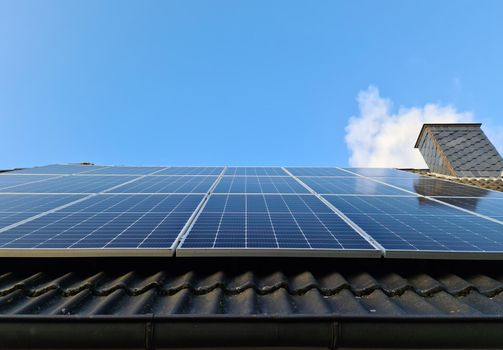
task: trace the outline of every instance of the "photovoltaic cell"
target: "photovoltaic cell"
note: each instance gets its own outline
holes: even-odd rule
[[[233,175],[254,176],[289,176],[281,167],[228,167],[223,175]]]
[[[216,176],[148,176],[139,180],[110,191],[112,193],[207,193],[218,177]]]
[[[374,197],[336,196],[324,195],[326,199],[384,247],[388,256],[410,257],[415,256],[419,257],[439,256],[447,256],[446,253],[450,253],[454,256],[465,257],[482,253],[503,253],[503,229],[502,225],[421,197]]]
[[[420,177],[420,175],[406,171],[399,170],[390,168],[343,168],[345,169],[363,176],[372,177],[387,177],[410,178],[416,178]]]
[[[43,175],[0,175],[0,189],[4,189],[29,183],[38,182],[56,178],[55,176]]]
[[[470,197],[503,198],[503,193],[465,185],[439,179],[422,177],[415,179],[385,178],[378,178],[381,181],[421,195],[433,197],[438,196]]]
[[[3,249],[60,249],[64,250],[83,249],[103,250],[110,249],[171,249],[176,239],[192,214],[203,198],[201,195],[98,195],[74,205],[10,229],[0,234],[0,254]]]
[[[410,195],[409,193],[362,177],[351,177],[347,178],[337,177],[300,177],[299,179],[316,192],[320,194],[339,194],[382,195]]]
[[[128,167],[112,166],[108,167],[105,167],[90,171],[85,173],[91,175],[95,174],[99,174],[106,175],[106,174],[113,175],[146,175],[158,172],[160,170],[165,168],[163,167]]]
[[[73,176],[65,176],[44,181],[30,183],[14,187],[0,188],[0,192],[27,193],[97,193],[126,182],[136,178],[133,176],[78,176],[71,175]]]
[[[220,175],[225,167],[169,167],[162,171],[155,174],[159,175]]]
[[[84,173],[98,169],[105,168],[101,166],[83,165],[49,165],[45,166],[23,169],[17,170],[11,172],[17,174],[59,174],[64,175]]]
[[[293,178],[287,176],[283,177],[275,176],[223,176],[214,191],[214,193],[309,193],[309,191],[300,184]]]
[[[443,202],[451,204],[464,209],[502,221],[503,221],[503,199],[474,197],[472,198],[438,197],[437,199]]]
[[[226,250],[227,255],[242,255],[253,254],[253,250],[272,250],[279,254],[282,250],[296,252],[300,255],[316,251],[328,251],[335,256],[346,250],[352,250],[356,254],[363,251],[368,254],[379,253],[374,248],[344,221],[317,198],[313,195],[219,195],[213,194],[210,198],[181,245],[177,250],[182,255],[192,250],[201,250],[199,254],[213,254],[217,251]]]
[[[17,195],[4,194],[0,196],[0,228],[2,228],[18,222],[33,216],[59,207],[84,197],[81,195],[27,195],[23,194]]]
[[[287,170],[291,173],[296,176],[328,176],[345,177],[358,176],[347,172],[333,167],[288,167]]]

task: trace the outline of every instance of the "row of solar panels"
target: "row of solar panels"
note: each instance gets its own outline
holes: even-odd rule
[[[55,165],[0,174],[0,256],[46,255],[50,256],[161,255],[197,256],[292,255],[296,256],[417,257],[503,258],[503,194],[391,169],[289,168],[261,167],[149,167],[103,167],[72,165]]]

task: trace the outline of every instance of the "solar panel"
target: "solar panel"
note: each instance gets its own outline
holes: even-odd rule
[[[293,178],[287,176],[283,177],[275,176],[223,176],[214,191],[216,193],[309,193],[309,191],[300,184]]]
[[[362,177],[351,177],[347,178],[339,177],[300,177],[300,180],[316,192],[320,194],[339,194],[382,195],[411,195],[406,192]]]
[[[488,258],[492,252],[503,258],[503,229],[502,225],[439,203],[423,197],[369,197],[324,195],[326,199],[385,248],[387,257],[431,257],[444,258],[448,257],[465,258]]]
[[[74,175],[50,179],[46,181],[33,182],[13,187],[0,188],[0,192],[25,193],[95,193],[100,192],[123,183],[125,183],[136,178],[133,176],[94,176]]]
[[[255,255],[286,255],[301,256],[305,255],[328,256],[379,256],[380,252],[371,245],[344,221],[313,195],[224,195],[212,194],[207,203],[181,244],[177,249],[177,255],[185,256],[220,255],[238,256]]]
[[[363,176],[372,177],[387,177],[410,178],[417,178],[421,175],[396,169],[388,168],[344,168],[344,169]]]
[[[166,168],[162,167],[129,167],[113,166],[108,167],[104,167],[93,170],[85,173],[88,175],[98,174],[103,175],[109,174],[112,175],[144,175],[156,173],[157,174],[161,170]]]
[[[49,165],[45,166],[23,169],[17,170],[11,172],[17,174],[62,174],[60,175],[68,174],[66,175],[72,174],[87,173],[87,172],[99,169],[104,168],[103,166],[81,165]]]
[[[285,169],[295,176],[328,176],[345,177],[358,176],[348,172],[332,167],[289,167]]]
[[[170,167],[156,173],[158,175],[220,175],[225,167]]]
[[[437,196],[473,197],[484,197],[503,198],[503,193],[465,185],[439,179],[422,177],[415,179],[385,178],[378,178],[381,181],[421,195],[432,197]]]
[[[490,198],[470,197],[464,197],[460,198],[454,197],[438,197],[437,199],[443,202],[448,203],[467,210],[498,220],[503,221],[503,199]]]
[[[204,193],[208,192],[215,182],[218,177],[216,176],[175,176],[148,176],[110,191],[112,193]]]
[[[39,175],[6,175],[0,174],[0,189],[5,189],[29,183],[39,182],[44,181],[55,178],[55,176]]]
[[[21,194],[17,195],[3,194],[0,197],[0,229],[26,219],[38,214],[54,209],[84,197],[81,195],[31,195]]]
[[[5,254],[10,250],[35,250],[41,254],[48,251],[52,255],[56,250],[58,255],[96,255],[106,253],[115,250],[118,255],[141,254],[167,255],[174,247],[175,241],[203,198],[203,195],[174,195],[97,195],[71,206],[20,225],[3,232],[0,236],[0,254]]]
[[[233,175],[254,176],[289,176],[281,167],[228,167],[223,175]]]

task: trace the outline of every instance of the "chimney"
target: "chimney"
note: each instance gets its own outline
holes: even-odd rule
[[[461,124],[424,124],[415,145],[420,151],[429,168],[430,172],[457,177],[499,177],[503,176],[503,159],[494,146],[480,128],[481,123],[463,123]]]

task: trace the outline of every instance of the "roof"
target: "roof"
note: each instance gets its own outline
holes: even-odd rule
[[[51,348],[55,346],[145,348],[180,346],[197,347],[262,346],[271,344],[330,348],[367,346],[394,347],[440,346],[444,344],[467,347],[484,345],[495,347],[503,345],[500,332],[503,325],[503,266],[501,262],[434,261],[290,259],[221,259],[201,260],[186,259],[113,260],[58,260],[2,261],[3,270],[0,276],[0,331],[3,343],[30,346],[35,340],[40,348]]]
[[[479,123],[424,123],[421,129],[415,144],[413,148],[418,148],[419,144],[420,141],[426,129],[430,127],[448,127],[453,128],[462,127],[460,128],[466,127],[470,127],[479,128],[483,124]]]
[[[282,345],[332,348],[343,347],[429,347],[451,346],[502,347],[501,331],[503,324],[503,261],[401,260],[393,259],[235,258],[165,258],[34,258],[30,259],[0,258],[0,345],[29,346],[35,341],[40,348],[67,347],[111,347],[152,349],[158,347],[212,347]],[[501,191],[502,181],[458,179],[459,181]]]
[[[419,148],[429,168],[434,172],[461,177],[500,177],[503,173],[503,159],[494,146],[480,128],[481,124],[469,123],[471,124],[424,124],[414,147]]]

